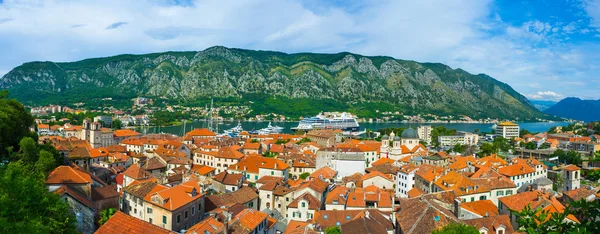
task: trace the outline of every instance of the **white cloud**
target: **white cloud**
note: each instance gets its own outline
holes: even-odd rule
[[[486,73],[514,87],[518,92],[535,94],[539,90],[558,90],[566,95],[598,95],[594,88],[559,81],[582,82],[600,73],[600,68],[589,61],[599,61],[600,45],[573,45],[557,41],[554,37],[568,26],[533,20],[517,25],[505,24],[499,14],[494,12],[494,4],[491,0],[417,1],[401,0],[371,1],[343,6],[317,1],[275,0],[251,0],[245,1],[223,0],[199,0],[183,5],[170,5],[158,3],[154,0],[113,0],[86,2],[84,1],[5,1],[0,8],[0,70],[8,70],[24,62],[35,60],[68,61],[127,53],[146,53],[173,50],[201,50],[214,45],[291,52],[336,52],[347,51],[369,55],[386,55],[398,58],[427,62],[443,62],[455,68],[459,67],[473,73]]]
[[[540,91],[534,94],[530,94],[526,95],[527,97],[531,99],[542,100],[559,100],[564,96],[552,91]]]

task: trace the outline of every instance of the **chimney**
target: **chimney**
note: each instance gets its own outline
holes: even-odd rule
[[[489,214],[490,213],[486,212],[484,217],[489,217]]]
[[[370,217],[369,211],[365,211],[365,216],[368,220]]]
[[[277,167],[277,163],[274,163],[274,169],[277,169],[278,165]]]
[[[461,208],[460,208],[462,201],[461,203],[460,199],[456,198],[454,200],[454,214],[460,219],[461,214],[460,214],[461,212]]]

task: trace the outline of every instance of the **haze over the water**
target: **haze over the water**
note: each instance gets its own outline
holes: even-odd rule
[[[173,50],[201,50],[214,45],[252,49],[275,50],[287,52],[324,52],[331,53],[347,51],[368,55],[385,55],[424,62],[440,62],[475,73],[486,73],[510,85],[530,99],[559,100],[570,95],[586,99],[600,99],[600,73],[600,0],[550,1],[528,1],[518,2],[510,0],[493,1],[483,0],[435,1],[323,1],[317,0],[191,1],[121,1],[0,1],[0,75],[25,62],[37,60],[68,61],[127,53],[146,53]]]

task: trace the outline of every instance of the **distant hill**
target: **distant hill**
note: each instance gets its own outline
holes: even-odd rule
[[[30,62],[15,68],[0,79],[0,89],[8,89],[11,95],[27,104],[71,104],[109,97],[123,99],[132,98],[142,95],[146,97],[163,97],[183,104],[192,103],[211,98],[226,98],[230,103],[252,101],[254,113],[278,113],[282,114],[297,113],[311,109],[318,111],[349,110],[363,117],[363,109],[373,113],[377,111],[399,110],[406,114],[465,115],[476,118],[502,118],[527,120],[547,116],[535,108],[525,97],[506,84],[484,74],[471,74],[461,69],[453,69],[446,65],[438,63],[422,63],[382,56],[366,56],[350,53],[324,54],[306,53],[288,54],[279,52],[236,49],[217,46],[198,52],[169,52],[139,55],[121,55],[110,57],[88,59],[76,62]]]
[[[544,111],[553,106],[558,102],[554,101],[538,100],[537,100],[530,100],[530,103],[539,110],[542,111]]]
[[[573,97],[569,97],[562,100],[553,106],[544,111],[545,113],[561,117],[574,119],[588,122],[592,121],[596,121],[600,120],[600,100],[582,100],[578,98]]]

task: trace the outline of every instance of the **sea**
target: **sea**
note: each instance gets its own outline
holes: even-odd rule
[[[494,124],[488,123],[387,123],[376,122],[378,123],[359,123],[361,131],[367,129],[376,130],[384,128],[406,128],[411,127],[416,129],[419,125],[443,126],[449,129],[455,129],[459,131],[473,132],[479,129],[479,132],[491,132],[492,128]],[[197,128],[207,128],[209,123],[202,121],[192,121],[186,123],[185,126],[180,125],[161,127],[137,127],[136,131],[144,134],[157,133],[166,133],[183,136],[185,132],[187,132]],[[540,132],[545,132],[554,126],[567,126],[569,122],[521,122],[523,123],[518,123],[521,129],[525,129],[533,133]],[[240,122],[244,130],[249,131],[262,129],[267,127],[270,122]],[[298,126],[298,122],[271,122],[271,126],[279,126],[284,128],[283,133],[294,133],[290,128]],[[218,124],[219,133],[222,133],[223,131],[237,126],[238,122],[226,122]]]

